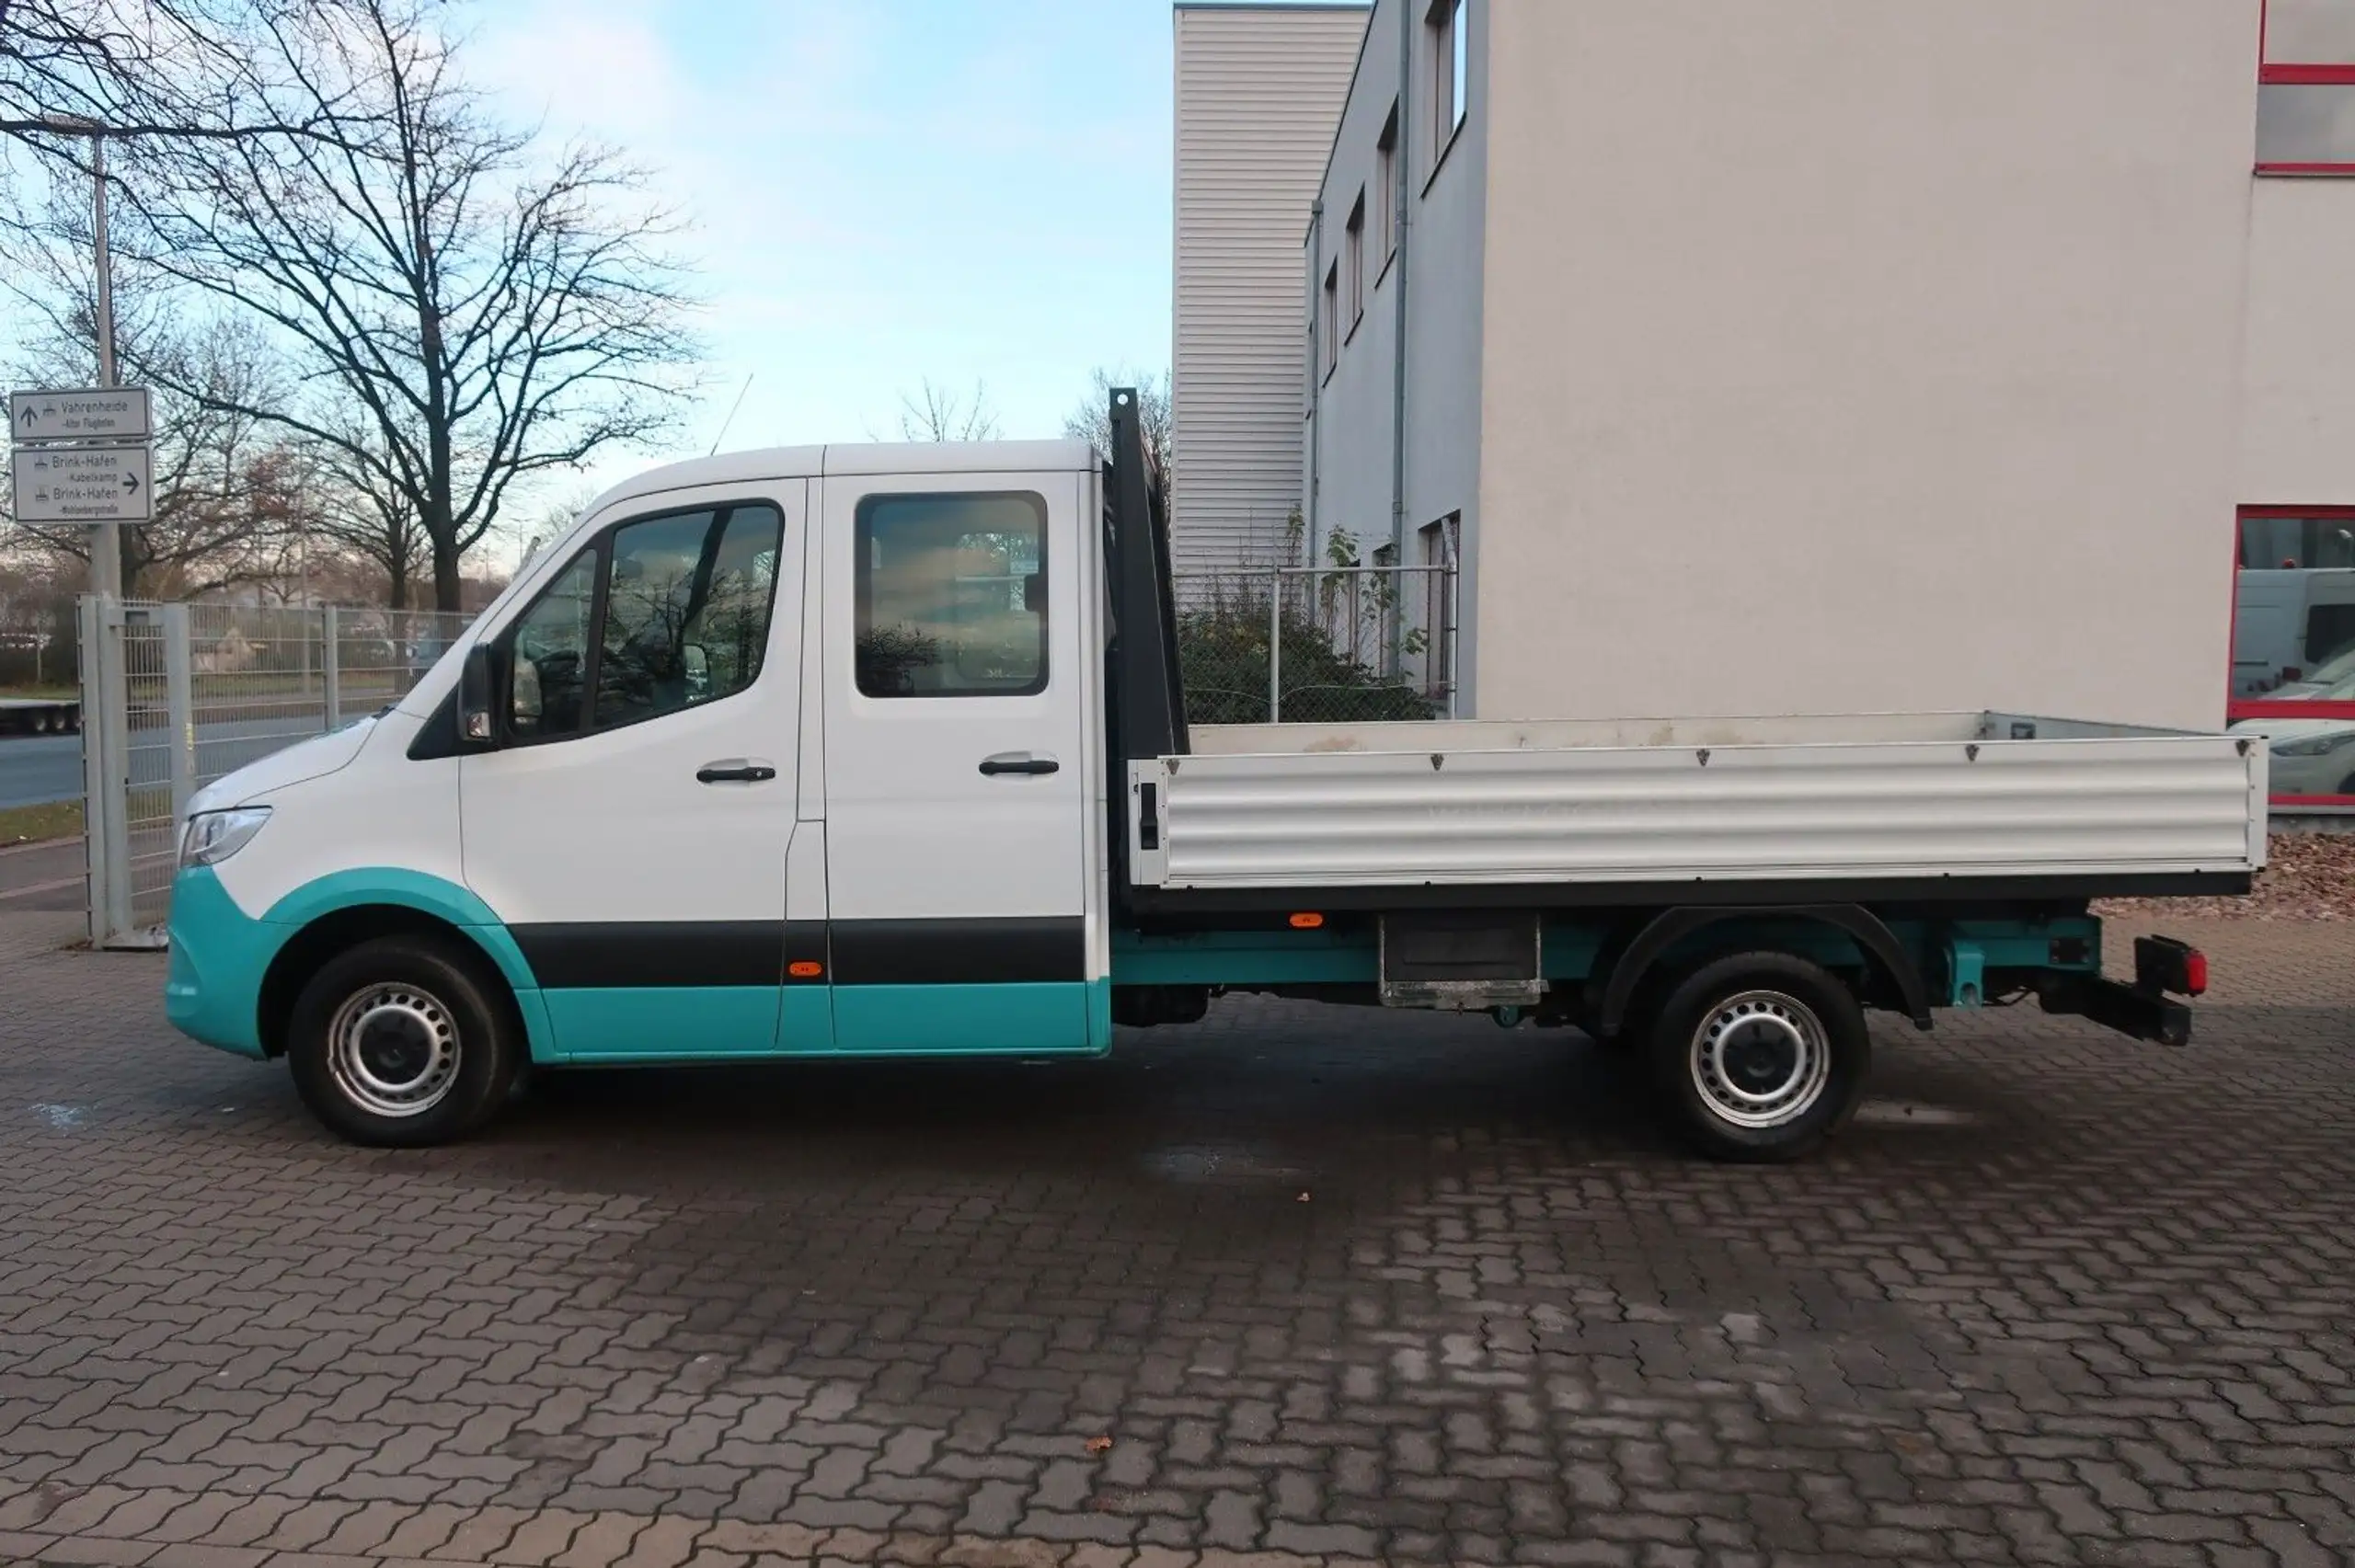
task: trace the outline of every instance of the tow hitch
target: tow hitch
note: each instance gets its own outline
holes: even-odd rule
[[[2208,988],[2206,956],[2177,939],[2156,936],[2138,938],[2135,944],[2135,982],[2131,986],[2093,975],[2054,976],[2039,990],[2039,1003],[2048,1013],[2079,1015],[2135,1038],[2179,1047],[2189,1043],[2191,1010],[2173,996],[2198,997]]]

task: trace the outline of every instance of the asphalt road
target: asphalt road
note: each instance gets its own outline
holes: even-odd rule
[[[77,735],[36,737],[0,737],[0,809],[75,798],[82,794],[81,738]],[[227,721],[199,726],[199,768],[203,776],[217,776],[318,731],[316,717],[291,716]],[[131,757],[132,786],[159,785],[167,782],[169,762],[158,730],[134,732]]]
[[[1200,1025],[1128,1033],[1103,1062],[817,1063],[753,1070],[549,1073],[478,1141],[419,1152],[344,1147],[303,1114],[282,1065],[247,1062],[175,1037],[161,1019],[162,957],[62,951],[71,920],[0,921],[0,1561],[252,1568],[414,1560],[573,1567],[879,1562],[1009,1568],[1331,1568],[1346,1562],[1638,1568],[1829,1568],[1835,1564],[2321,1568],[2355,1562],[2355,1075],[2349,925],[2185,921],[2216,966],[2189,1049],[2150,1047],[2025,1007],[1944,1016],[1930,1036],[1882,1022],[1873,1100],[1825,1156],[1788,1169],[1706,1165],[1659,1135],[1634,1075],[1567,1032],[1228,998]]]
[[[82,765],[78,735],[32,737],[0,737],[0,808],[40,805],[80,795],[82,785]]]

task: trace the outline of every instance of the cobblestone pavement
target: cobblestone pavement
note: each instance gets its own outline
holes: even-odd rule
[[[61,928],[18,917],[0,937],[0,1558],[201,1568],[352,1559],[579,1564],[839,1560],[1073,1568],[1356,1560],[1717,1565],[1848,1562],[2300,1565],[2355,1562],[2355,927],[2193,924],[2220,976],[2192,1050],[2168,1053],[2022,1010],[1879,1035],[1878,1097],[1829,1155],[1792,1170],[1710,1167],[1664,1144],[1614,1068],[1573,1037],[1433,1018],[1234,1004],[1198,1029],[1140,1034],[1102,1064],[798,1068],[550,1079],[486,1140],[447,1151],[362,1152],[329,1141],[300,1113],[284,1075],[181,1043],[160,1024],[156,959],[53,952]]]

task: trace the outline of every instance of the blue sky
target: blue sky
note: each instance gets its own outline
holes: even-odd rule
[[[979,380],[1006,437],[1056,435],[1097,365],[1163,371],[1170,349],[1171,10],[1166,0],[475,0],[468,73],[519,117],[621,146],[658,172],[661,189],[693,223],[683,246],[700,266],[710,382],[672,455],[707,450],[748,372],[754,376],[725,448],[897,436],[899,399],[927,377],[966,395]],[[648,460],[622,455],[599,463],[593,478],[608,481]]]

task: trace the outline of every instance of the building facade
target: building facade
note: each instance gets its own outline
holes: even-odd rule
[[[1460,711],[1495,717],[1997,707],[2190,727],[2246,719],[2275,732],[2277,785],[2315,804],[2355,803],[2355,293],[2342,285],[2355,228],[2353,0],[1377,0],[1304,232],[1304,508],[1315,541],[1338,532],[1410,562],[1453,548],[1461,563]],[[2307,756],[2278,738],[2303,725]]]
[[[1175,261],[1172,429],[1173,554],[1181,571],[1275,560],[1287,551],[1287,523],[1299,499],[1303,436],[1297,287],[1301,236],[1329,151],[1365,24],[1364,5],[1180,4],[1176,8]]]

